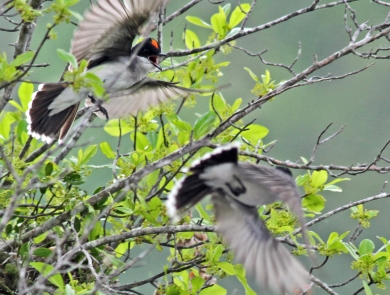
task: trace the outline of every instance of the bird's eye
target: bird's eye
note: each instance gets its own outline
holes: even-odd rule
[[[144,49],[143,52],[146,53],[149,51],[146,49]]]

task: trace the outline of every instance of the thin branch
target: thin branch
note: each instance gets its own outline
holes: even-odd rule
[[[202,1],[203,0],[192,0],[192,1],[188,3],[175,12],[170,15],[171,16],[166,17],[164,21],[163,22],[164,25],[171,21],[185,12],[194,6],[198,3]]]
[[[390,3],[384,2],[385,1],[375,0],[371,0],[374,2],[378,4],[383,5],[389,7],[390,7]]]
[[[344,125],[337,131],[333,134],[326,138],[322,140],[321,139],[325,132],[330,128],[333,123],[330,123],[320,134],[317,139],[317,141],[315,146],[313,149],[312,154],[307,164],[309,165],[314,161],[315,157],[317,151],[319,146],[326,142],[330,140],[342,132],[346,125]]]
[[[360,276],[361,273],[360,272],[358,273],[357,274],[346,281],[342,283],[337,284],[329,285],[330,288],[335,288],[340,287],[346,285]]]
[[[350,2],[354,2],[358,0],[341,0],[333,2],[327,4],[316,6],[313,10],[312,5],[308,7],[301,9],[289,14],[274,20],[262,25],[249,29],[244,30],[222,40],[215,42],[211,44],[192,49],[193,50],[184,50],[176,52],[168,52],[167,55],[170,56],[185,56],[217,48],[232,41],[245,36],[264,30],[268,28],[287,21],[292,18],[296,17],[315,10],[330,8],[345,3],[345,1]]]
[[[310,276],[310,281],[311,281],[318,286],[328,293],[328,294],[333,295],[337,295],[339,294],[334,291],[326,284],[319,279],[313,276]]]
[[[332,216],[338,213],[358,205],[363,204],[377,200],[386,198],[390,197],[390,194],[382,193],[377,195],[366,198],[358,201],[352,202],[340,207],[325,214],[324,214],[317,218],[310,221],[310,222],[306,223],[306,228],[308,228],[319,222]],[[302,228],[297,228],[293,233],[294,235],[300,232]]]

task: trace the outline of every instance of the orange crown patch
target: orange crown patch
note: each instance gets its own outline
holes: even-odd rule
[[[151,41],[151,45],[158,49],[160,48],[159,44],[158,43],[155,39],[152,39]]]

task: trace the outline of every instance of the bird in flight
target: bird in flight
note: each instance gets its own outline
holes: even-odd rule
[[[133,46],[134,39],[142,31],[150,31],[151,21],[166,4],[168,0],[99,0],[96,4],[92,4],[75,31],[71,44],[71,52],[79,63],[83,59],[88,60],[87,71],[99,77],[103,84],[108,100],[103,100],[99,97],[94,97],[88,89],[84,87],[76,91],[65,82],[45,83],[39,85],[38,91],[34,93],[27,112],[28,132],[34,137],[49,143],[59,136],[60,141],[64,139],[75,119],[80,102],[84,100],[87,107],[91,106],[98,116],[104,119],[118,118],[130,115],[136,116],[139,112],[178,96],[185,97],[192,92],[204,92],[204,91],[185,88],[172,83],[147,77],[148,73],[157,70],[161,70],[160,62],[167,57],[161,51],[161,46],[156,40],[148,37],[139,43]]]
[[[290,171],[285,168],[276,169],[245,162],[238,162],[238,145],[228,145],[216,149],[191,165],[188,175],[176,183],[169,195],[166,205],[168,214],[172,219],[177,219],[180,213],[192,207],[206,196],[211,194],[211,200],[214,206],[217,224],[216,230],[220,232],[235,255],[235,259],[238,263],[242,263],[249,274],[257,280],[261,287],[271,290],[277,294],[305,294],[309,288],[309,274],[298,260],[290,254],[288,250],[272,236],[265,224],[259,217],[257,207],[279,201],[286,203],[304,227],[301,205],[301,199]]]

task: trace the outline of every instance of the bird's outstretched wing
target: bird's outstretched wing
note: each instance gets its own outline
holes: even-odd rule
[[[239,201],[247,205],[260,205],[272,203],[276,201],[280,201],[287,204],[291,210],[295,214],[299,217],[302,217],[301,199],[293,177],[282,170],[264,166],[256,165],[246,162],[239,162],[237,166],[237,170],[236,174],[248,184],[255,187],[258,191],[263,193],[261,195],[257,194],[249,193],[238,196],[238,201]],[[258,202],[260,198],[262,202]]]
[[[129,56],[135,36],[140,34],[140,30],[150,17],[157,13],[160,8],[164,6],[168,0],[99,0],[97,3],[92,5],[89,10],[85,13],[84,18],[79,24],[74,34],[71,47],[71,51],[75,56],[78,62],[82,59],[98,59],[104,56],[108,58],[115,58],[119,56]]]
[[[147,110],[149,107],[154,106],[167,101],[170,99],[178,97],[186,97],[192,93],[202,93],[213,92],[215,90],[200,90],[181,87],[174,83],[146,78],[129,88],[121,91],[117,91],[109,94],[109,100],[102,105],[107,112],[110,119],[123,117],[130,115],[136,116],[138,112]],[[100,117],[104,119],[106,118],[100,111],[95,113]],[[87,101],[88,106],[92,104]]]
[[[216,213],[217,225],[217,229],[223,236],[232,251],[235,255],[235,261],[243,264],[248,274],[257,280],[262,288],[270,289],[277,294],[301,294],[302,291],[307,291],[309,284],[309,275],[300,262],[294,257],[289,252],[280,242],[276,241],[266,227],[264,223],[259,217],[256,208],[235,203],[232,205],[223,194],[214,193],[212,200]]]

